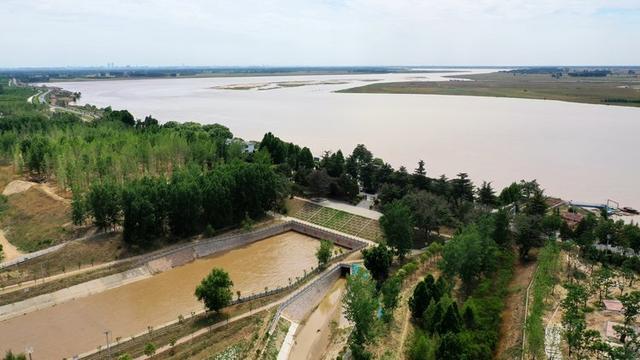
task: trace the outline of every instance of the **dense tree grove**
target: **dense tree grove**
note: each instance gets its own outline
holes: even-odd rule
[[[407,353],[410,359],[491,359],[498,340],[499,332],[500,314],[504,305],[502,300],[507,293],[506,286],[510,279],[514,259],[511,248],[512,235],[504,212],[497,211],[491,214],[484,214],[472,223],[464,227],[449,241],[442,247],[441,276],[436,280],[430,273],[415,287],[409,301],[412,318],[418,329],[409,344]],[[455,299],[450,291],[457,279],[461,280],[461,290]]]
[[[175,171],[169,179],[162,177],[145,177],[129,181],[121,186],[111,181],[98,181],[91,186],[84,199],[76,201],[83,204],[95,225],[104,229],[123,224],[124,240],[129,244],[143,247],[152,243],[154,239],[169,234],[180,237],[189,236],[202,231],[207,226],[217,230],[238,224],[248,217],[253,219],[260,218],[266,211],[278,207],[286,193],[284,181],[269,165],[243,162],[235,162],[228,164],[224,164],[204,173],[195,166]]]

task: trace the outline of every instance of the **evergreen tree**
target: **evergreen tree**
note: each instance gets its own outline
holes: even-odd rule
[[[449,332],[444,335],[441,339],[440,343],[436,352],[436,358],[439,360],[456,360],[463,359],[463,346],[458,337],[457,334]]]
[[[413,226],[411,213],[409,208],[399,201],[396,201],[388,206],[385,210],[384,214],[379,221],[388,245],[394,249],[397,255],[403,258],[410,248],[412,244],[412,230]]]
[[[491,208],[497,205],[497,198],[493,189],[490,182],[483,181],[482,185],[478,190],[478,202],[481,204]]]
[[[364,264],[371,274],[377,283],[378,289],[388,277],[389,271],[393,258],[393,253],[385,244],[381,243],[377,245],[378,246],[363,249],[362,253],[364,260]]]
[[[442,335],[451,332],[456,333],[461,330],[461,324],[460,317],[457,306],[455,302],[450,304],[441,321],[438,328],[438,333]]]

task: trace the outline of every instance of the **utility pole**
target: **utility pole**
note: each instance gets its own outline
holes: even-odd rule
[[[107,329],[104,333],[106,337],[107,351],[108,355],[108,359],[110,360],[111,358],[111,352],[110,348],[109,335],[110,331],[108,330]]]
[[[33,347],[31,346],[29,346],[25,349],[29,357],[29,360],[32,360]]]

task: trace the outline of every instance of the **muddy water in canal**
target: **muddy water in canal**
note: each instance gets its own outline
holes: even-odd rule
[[[120,337],[124,338],[146,330],[148,326],[155,326],[177,319],[178,315],[200,310],[202,306],[193,295],[195,287],[213,267],[220,267],[226,270],[234,283],[234,291],[239,290],[246,295],[254,292],[263,291],[265,287],[273,288],[288,284],[288,278],[303,275],[304,270],[316,265],[315,251],[319,244],[316,239],[294,232],[288,232],[255,243],[206,258],[199,259],[188,264],[140,281],[95,295],[75,300],[0,322],[0,354],[8,350],[23,351],[28,345],[34,348],[34,359],[57,359],[68,357],[94,349],[99,345],[105,345],[105,330],[111,330],[113,339]]]
[[[295,336],[295,342],[290,354],[289,359],[296,359],[316,360],[321,359],[330,342],[331,336],[331,323],[335,322],[338,328],[348,326],[348,322],[344,316],[342,305],[342,300],[345,290],[346,281],[343,277],[336,281],[315,310],[309,316],[299,327]]]

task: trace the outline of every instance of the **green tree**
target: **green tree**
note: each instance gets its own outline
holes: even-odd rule
[[[410,210],[414,225],[424,232],[425,241],[429,241],[431,232],[439,232],[441,226],[451,223],[451,214],[447,203],[442,197],[426,191],[418,191],[406,195],[401,201],[408,206]]]
[[[15,354],[10,350],[8,350],[5,354],[3,360],[25,360],[27,359],[25,354],[23,353]]]
[[[85,199],[78,189],[77,191],[73,191],[71,206],[72,210],[72,221],[74,225],[83,225],[87,216],[87,208]]]
[[[308,147],[303,147],[298,155],[298,164],[299,168],[301,168],[311,170],[315,167],[315,162],[313,156],[311,152]]]
[[[598,296],[598,304],[602,304],[603,298],[608,297],[610,289],[614,284],[614,274],[612,270],[606,267],[603,267],[594,272],[591,278],[591,286],[592,290],[597,292]]]
[[[325,169],[321,169],[312,171],[307,178],[307,182],[309,185],[309,189],[313,195],[323,197],[327,196],[329,193],[330,187],[332,180]]]
[[[233,284],[227,272],[220,268],[214,268],[207,277],[206,276],[196,288],[195,295],[199,301],[203,301],[208,310],[218,312],[232,301],[232,288]]]
[[[545,215],[547,209],[546,198],[542,190],[536,188],[532,192],[531,196],[528,199],[525,205],[524,212],[525,213],[532,216],[537,216],[541,217]]]
[[[436,358],[439,360],[458,360],[463,358],[463,345],[457,335],[457,334],[449,332],[447,333],[441,338],[440,343],[436,352]]]
[[[455,302],[452,302],[447,309],[439,325],[439,334],[445,334],[451,332],[456,333],[460,331],[462,327],[461,320],[457,306]]]
[[[315,254],[318,261],[319,268],[324,269],[327,265],[331,257],[333,250],[333,242],[326,240],[321,240],[320,245]]]
[[[514,237],[516,245],[518,245],[520,258],[524,259],[528,259],[528,254],[531,248],[541,246],[543,242],[542,236],[541,220],[541,216],[522,214],[520,214],[515,217],[515,224]]]
[[[378,307],[378,303],[375,288],[375,284],[365,271],[362,270],[350,275],[347,280],[346,291],[343,302],[346,318],[354,324],[354,328],[350,342],[350,346],[354,355],[360,358],[366,358],[367,356],[364,346],[372,340],[374,332],[373,331],[376,320],[376,311]]]
[[[411,180],[413,185],[416,189],[425,190],[429,187],[429,180],[426,175],[425,164],[424,160],[420,160],[417,167],[412,175]]]
[[[164,225],[167,217],[166,212],[166,182],[163,178],[155,179],[144,177],[142,179],[130,182],[124,187],[122,197],[123,219],[123,238],[126,243],[134,245],[148,246],[158,237],[164,234]]]
[[[120,187],[112,181],[106,180],[107,181],[96,182],[91,185],[87,198],[87,203],[88,211],[93,218],[94,223],[98,228],[103,230],[108,228],[112,228],[120,223],[121,204]]]
[[[50,154],[52,150],[48,137],[37,135],[26,139],[21,142],[20,146],[25,164],[27,168],[31,173],[35,173],[37,176],[42,177],[46,175],[47,169],[47,158]]]
[[[570,358],[575,353],[579,354],[583,352],[586,344],[584,342],[585,338],[586,324],[584,313],[584,305],[588,299],[588,295],[585,289],[581,285],[575,284],[564,284],[567,294],[561,303],[563,314],[562,323],[564,330],[564,335],[567,341],[568,349]]]
[[[477,225],[471,225],[466,227],[450,241],[446,243],[443,249],[441,267],[445,275],[450,277],[459,276],[462,281],[463,290],[468,295],[483,274],[487,274],[495,268],[496,254],[497,249],[494,241],[481,231]]]
[[[383,316],[386,322],[389,322],[392,318],[393,311],[398,307],[399,299],[402,282],[399,278],[394,276],[386,280],[381,287],[382,299],[383,308],[384,312]]]
[[[497,205],[498,199],[495,192],[491,186],[491,182],[483,181],[482,186],[477,190],[478,200],[479,203],[488,207],[491,208]]]
[[[117,110],[113,111],[106,111],[103,120],[109,121],[120,122],[128,126],[135,126],[135,120],[132,114],[125,110]]]
[[[492,237],[496,244],[502,247],[506,247],[510,244],[511,236],[510,225],[510,221],[508,213],[506,209],[500,209],[493,215],[494,223],[494,227]]]
[[[413,337],[410,342],[407,353],[410,360],[436,360],[435,353],[436,348],[434,340],[430,339],[424,332],[417,328],[414,333]]]
[[[377,283],[378,289],[388,277],[389,271],[393,258],[393,253],[385,244],[381,243],[371,248],[366,248],[361,251],[364,259],[364,265],[371,274]]]
[[[397,255],[403,258],[410,248],[412,243],[412,234],[413,222],[410,209],[398,200],[385,208],[384,215],[380,218],[379,222],[386,239],[388,245],[394,249]]]
[[[147,343],[145,346],[144,350],[144,354],[147,356],[151,356],[155,354],[156,352],[156,346],[152,343]]]
[[[167,209],[169,224],[173,234],[179,236],[188,236],[197,232],[202,224],[202,188],[198,180],[199,174],[195,169],[190,169],[174,173],[167,190]]]

